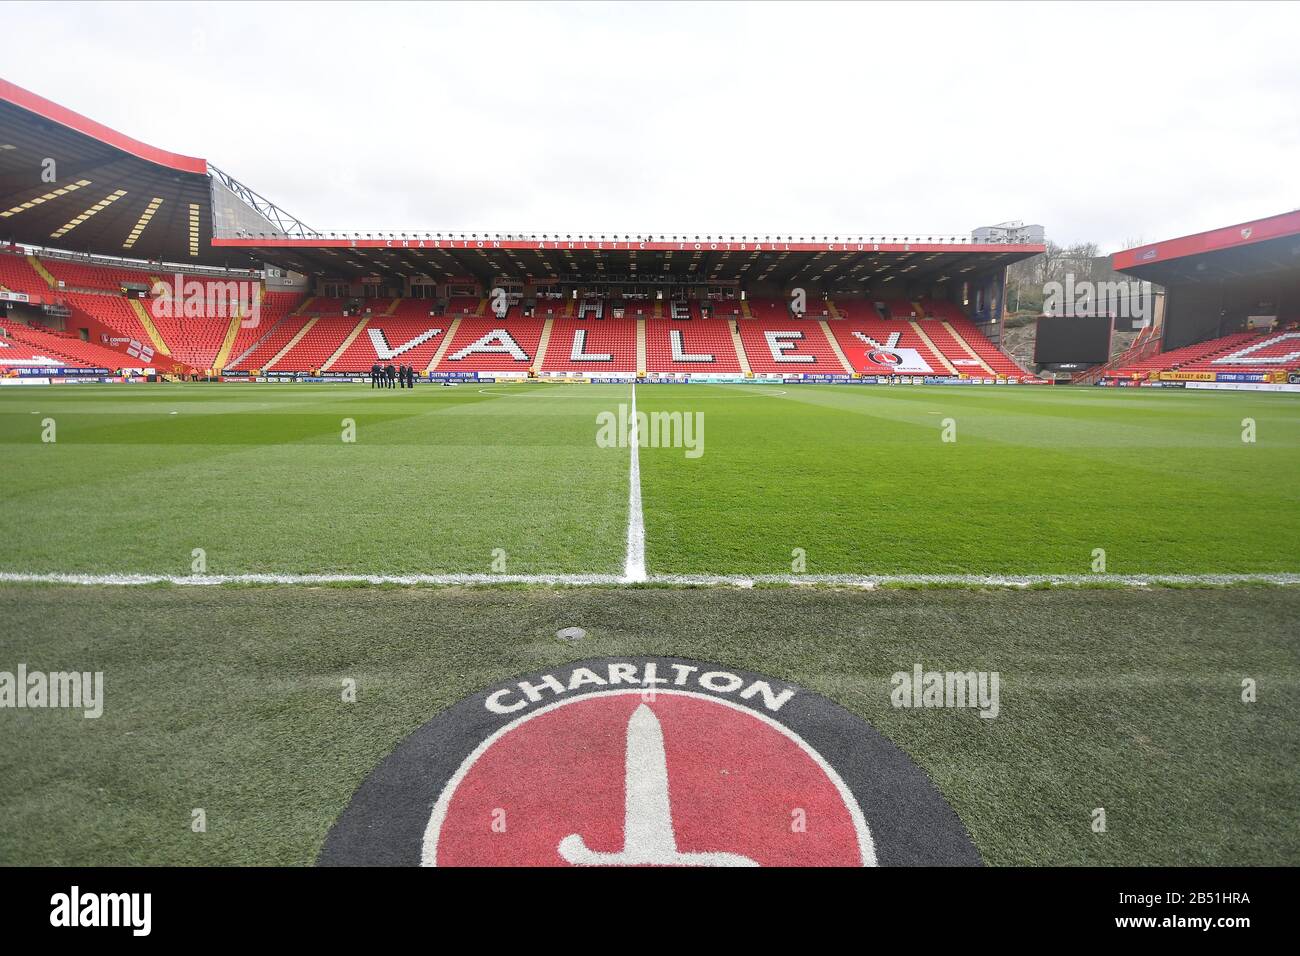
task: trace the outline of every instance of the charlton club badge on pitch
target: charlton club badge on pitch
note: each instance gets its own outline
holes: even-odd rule
[[[777,679],[703,662],[668,658],[605,658],[582,661],[502,682],[462,701],[419,728],[368,776],[329,834],[319,859],[322,865],[527,866],[788,866],[979,865],[980,859],[963,825],[923,771],[873,727],[825,698]]]

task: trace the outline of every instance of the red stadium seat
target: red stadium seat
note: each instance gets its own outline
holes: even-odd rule
[[[647,371],[661,373],[738,374],[742,371],[733,342],[729,321],[716,319],[683,321],[662,318],[646,320]]]
[[[637,318],[607,319],[598,323],[575,319],[553,319],[551,332],[542,368],[542,372],[566,372],[570,371],[598,374],[602,372],[637,372]]]

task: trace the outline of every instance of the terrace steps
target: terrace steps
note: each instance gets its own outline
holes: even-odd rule
[[[157,353],[171,357],[172,353],[153,321],[151,316],[138,299],[132,297],[127,301],[150,339]]]
[[[237,309],[235,314],[231,319],[225,336],[216,356],[213,361],[214,370],[224,370],[243,320],[242,316]]]
[[[996,374],[990,366],[974,351],[965,339],[947,320],[943,320],[941,323],[945,329],[953,339],[966,353],[970,358],[976,360],[989,377],[996,377]]]
[[[738,322],[731,319],[728,323],[733,345],[743,375],[747,378],[752,377],[753,373],[740,335]],[[747,312],[747,303],[742,306]]]
[[[33,269],[47,284],[52,289],[58,289],[58,281],[40,261],[35,255],[27,255],[26,259]]]
[[[949,374],[955,376],[959,374],[947,357],[935,344],[917,320],[911,320],[910,324],[927,348]],[[969,347],[963,340],[959,340],[962,346],[966,349],[967,353],[973,355]],[[949,327],[950,332],[956,341],[955,332]]]
[[[437,349],[423,373],[427,375],[435,371],[443,358],[461,323],[461,318],[456,316],[451,323]]]
[[[283,322],[287,316],[283,316],[272,324],[270,328],[243,352],[228,363],[226,367],[237,367],[250,357],[264,343],[269,339]]]
[[[832,332],[826,319],[819,320],[820,327],[827,340],[830,345],[831,349],[843,367],[845,374],[852,375],[854,371],[852,364],[844,353],[837,340]],[[831,310],[835,309],[832,303]]]
[[[270,370],[295,346],[306,336],[319,320],[320,316],[313,316],[290,339],[274,357],[264,364],[263,371]]]
[[[547,317],[544,322],[542,331],[534,361],[531,367],[531,371],[535,374],[539,373],[542,369],[549,343],[553,327],[553,317]]]
[[[636,367],[638,376],[645,377],[647,370],[646,319],[638,318],[637,324]],[[656,299],[656,310],[661,309],[661,303]]]
[[[321,367],[322,372],[329,370],[361,333],[369,321],[369,317],[362,317],[331,356]]]

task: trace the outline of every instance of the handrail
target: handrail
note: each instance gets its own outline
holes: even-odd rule
[[[1071,379],[1071,384],[1087,385],[1094,384],[1108,373],[1129,363],[1147,358],[1160,352],[1161,339],[1155,335],[1156,327],[1153,323],[1142,330],[1129,348],[1106,363],[1080,373]]]

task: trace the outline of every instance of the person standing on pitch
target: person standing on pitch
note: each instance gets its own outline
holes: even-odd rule
[[[385,367],[386,387],[391,388],[395,387],[395,380],[396,374],[394,366],[390,363]]]
[[[377,362],[372,364],[372,368],[370,373],[372,388],[379,388],[380,367]]]

